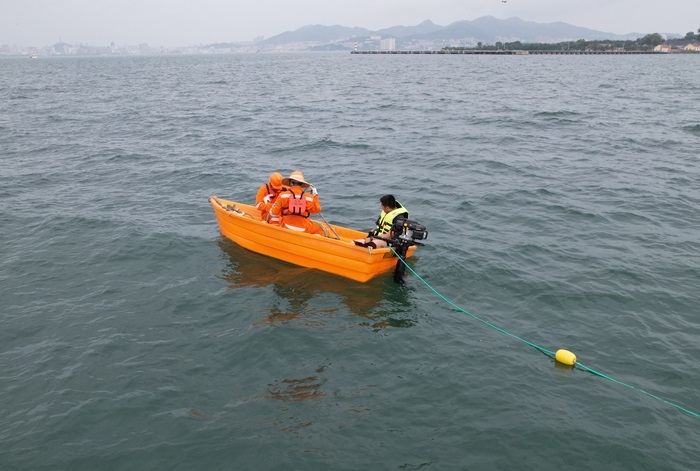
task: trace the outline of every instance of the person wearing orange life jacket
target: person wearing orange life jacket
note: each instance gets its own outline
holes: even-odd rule
[[[320,225],[308,218],[312,214],[320,213],[321,207],[317,192],[314,186],[305,181],[303,173],[299,171],[293,171],[290,176],[282,179],[282,186],[288,187],[279,194],[270,211],[271,217],[276,217],[280,218],[280,226],[296,231],[314,234],[323,235],[323,231]],[[310,190],[310,194],[305,192],[306,188]]]
[[[258,190],[256,198],[256,208],[260,210],[262,219],[267,221],[269,223],[279,223],[279,218],[272,218],[269,212],[277,197],[284,188],[282,184],[282,176],[279,172],[275,172],[270,175],[268,183],[263,184]]]
[[[363,239],[354,240],[355,245],[366,247],[378,248],[387,247],[388,244],[385,238],[390,238],[394,235],[391,232],[394,220],[398,217],[402,216],[408,219],[409,215],[408,210],[397,201],[393,195],[384,195],[380,199],[382,211],[376,222],[376,226],[374,230],[370,231],[367,238]]]

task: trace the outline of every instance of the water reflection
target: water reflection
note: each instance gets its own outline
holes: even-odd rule
[[[272,399],[286,401],[301,401],[309,399],[316,399],[326,395],[320,389],[322,384],[315,375],[310,377],[299,379],[284,379],[273,384],[269,384],[267,392]]]
[[[309,302],[316,298],[329,294],[333,295],[354,314],[367,319],[361,323],[376,329],[387,327],[409,327],[415,324],[412,304],[409,297],[410,288],[394,284],[391,272],[378,277],[364,284],[316,270],[300,267],[251,252],[226,239],[219,239],[219,245],[227,262],[221,277],[228,282],[231,289],[254,287],[262,288],[271,286],[275,295],[284,303],[270,308],[270,316],[264,322],[283,322],[291,320],[304,313],[309,311]],[[330,305],[325,311],[331,313],[338,309]]]

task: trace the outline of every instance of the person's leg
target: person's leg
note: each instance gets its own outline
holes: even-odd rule
[[[380,238],[369,237],[365,239],[360,239],[354,240],[355,245],[364,247],[379,248],[383,248],[388,246],[388,243],[384,239]]]
[[[371,243],[374,244],[374,248],[383,248],[388,246],[388,244],[384,239],[378,238],[370,238],[372,239]]]
[[[311,220],[307,219],[307,230],[306,228],[307,233],[310,233],[316,235],[327,236],[324,229],[318,221]]]
[[[310,234],[319,235],[324,235],[323,229],[321,227],[316,221],[311,220],[307,218],[304,218],[300,220],[304,225],[306,232]]]
[[[365,239],[358,239],[353,241],[355,245],[363,247],[369,247],[376,248],[376,246],[372,240],[370,239],[372,238],[367,238]]]

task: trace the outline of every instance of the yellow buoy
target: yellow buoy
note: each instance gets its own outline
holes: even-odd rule
[[[568,350],[561,349],[556,352],[555,356],[555,360],[566,365],[574,365],[576,361],[576,355]]]

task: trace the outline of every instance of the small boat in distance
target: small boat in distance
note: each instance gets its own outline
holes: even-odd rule
[[[208,200],[214,209],[221,234],[246,249],[300,266],[317,269],[360,282],[365,282],[379,275],[395,268],[403,270],[403,263],[391,248],[375,248],[356,246],[352,240],[367,237],[365,232],[314,220],[323,230],[325,236],[314,235],[304,232],[298,232],[262,221],[259,210],[252,206],[211,196]],[[404,239],[408,242],[399,248],[399,253],[405,253],[406,258],[412,255],[418,243]]]

